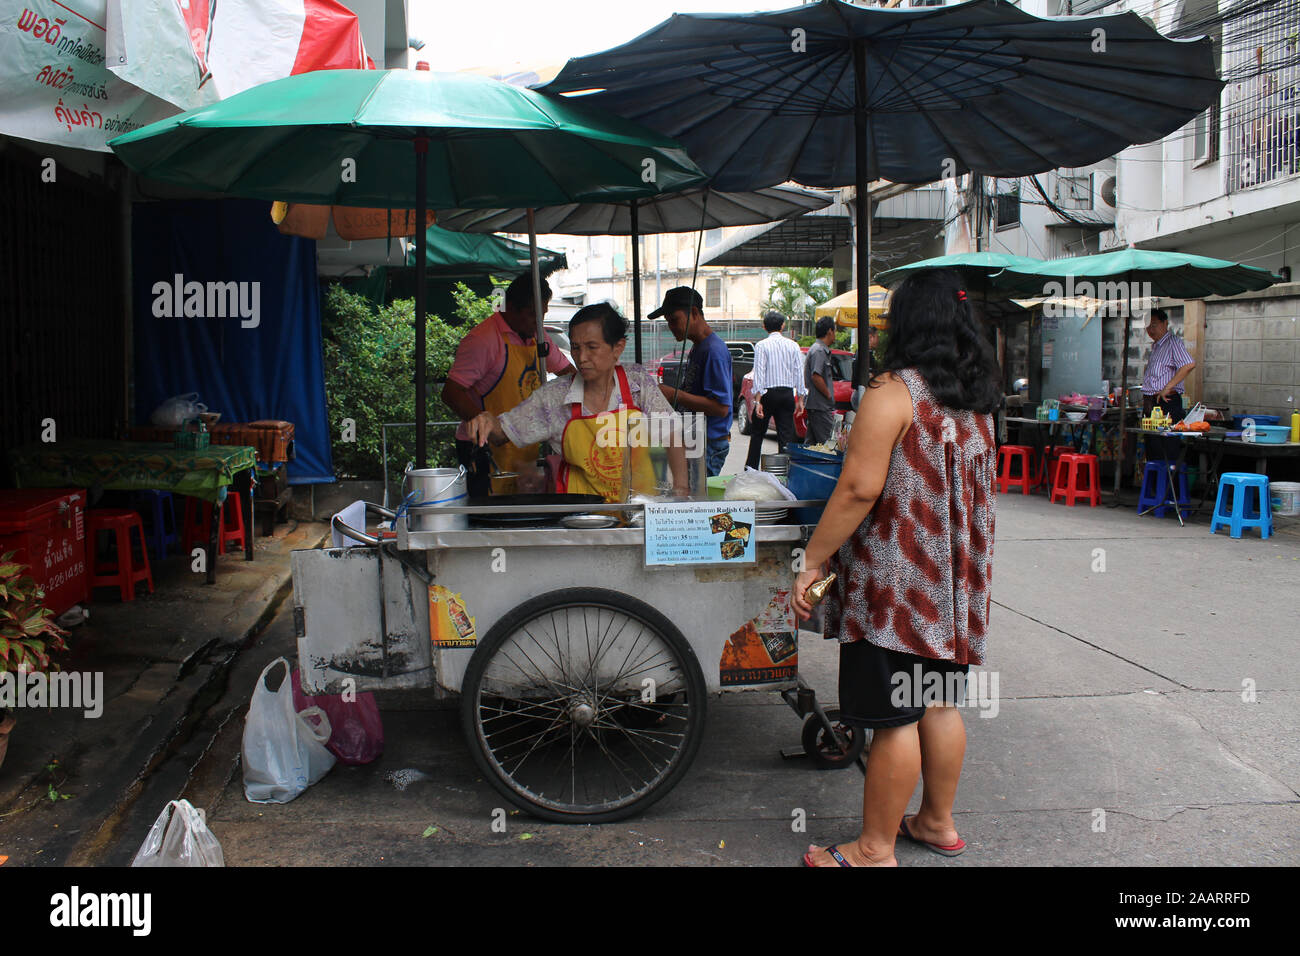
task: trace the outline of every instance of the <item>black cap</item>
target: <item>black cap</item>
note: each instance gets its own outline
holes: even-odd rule
[[[661,307],[649,313],[647,317],[651,319],[657,318],[671,312],[682,310],[689,313],[692,308],[703,311],[703,300],[700,294],[690,287],[675,287],[665,294]]]

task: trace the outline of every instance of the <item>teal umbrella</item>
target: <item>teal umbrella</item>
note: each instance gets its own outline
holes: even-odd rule
[[[880,285],[893,286],[912,273],[929,269],[949,269],[960,273],[969,290],[988,290],[990,278],[1005,269],[1015,267],[1028,268],[1038,264],[1040,260],[998,252],[983,251],[979,252],[953,254],[936,257],[889,269],[878,274],[876,280]]]
[[[492,235],[454,232],[434,224],[426,230],[425,272],[430,275],[463,275],[468,273],[513,276],[521,274],[530,268],[531,259],[529,245],[511,239]],[[537,254],[540,271],[545,274],[568,267],[565,254],[538,247]],[[417,260],[413,244],[408,250],[405,261],[407,266],[416,266]]]
[[[705,177],[674,140],[593,108],[475,75],[421,71],[327,70],[294,75],[254,87],[212,105],[194,109],[115,138],[108,144],[125,164],[143,176],[206,191],[266,200],[414,210],[419,223],[429,208],[530,207],[565,203],[643,198],[701,183]],[[416,459],[421,468],[426,460],[425,329],[425,285],[416,282]],[[426,233],[416,233],[416,263],[426,261]],[[539,299],[540,274],[534,257],[534,290]],[[539,365],[545,339],[538,314]]]
[[[1203,298],[1209,295],[1231,295],[1262,289],[1283,280],[1266,270],[1234,262],[1183,253],[1129,248],[1107,253],[1045,261],[1032,265],[1009,266],[992,277],[993,287],[1005,293],[1023,296],[1081,296],[1106,300],[1125,299],[1127,316],[1132,312],[1132,299],[1159,296],[1187,299]],[[1122,428],[1127,412],[1128,371],[1127,360],[1131,338],[1131,321],[1124,324],[1121,388],[1121,461],[1126,438]],[[1117,467],[1114,487],[1118,490],[1121,469]]]
[[[1093,255],[1007,265],[992,278],[992,287],[1009,294],[1025,296],[1062,295],[1107,298],[1106,292],[1131,294],[1133,285],[1150,286],[1150,295],[1177,298],[1203,298],[1210,295],[1232,295],[1262,289],[1283,280],[1264,269],[1229,261],[1184,253],[1127,248],[1121,250]]]

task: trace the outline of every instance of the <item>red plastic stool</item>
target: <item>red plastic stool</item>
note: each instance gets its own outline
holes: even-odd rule
[[[143,523],[137,511],[122,509],[92,509],[88,514],[88,533],[90,538],[91,564],[90,587],[117,587],[124,602],[134,601],[136,582],[146,582],[151,593],[155,590],[148,558]],[[97,553],[98,535],[102,531],[113,536],[116,561],[99,561]],[[139,533],[140,557],[138,565],[133,553],[130,533],[133,529]]]
[[[210,536],[212,507],[208,502],[186,496],[182,526],[183,548],[186,554],[191,554],[195,546],[206,547]],[[218,541],[218,554],[225,553],[232,543],[241,551],[246,547],[246,532],[242,512],[237,495],[228,495],[221,507],[221,528]]]
[[[1087,500],[1092,507],[1100,505],[1099,476],[1099,467],[1097,455],[1065,453],[1060,457],[1052,488],[1050,501],[1054,503],[1059,495],[1065,498],[1065,503],[1069,506],[1073,506],[1077,499]],[[1080,487],[1079,478],[1086,478],[1087,482],[1085,487]]]
[[[1029,494],[1032,487],[1038,483],[1039,478],[1035,466],[1035,454],[1031,447],[1023,445],[1001,445],[998,450],[999,475],[997,480],[999,493],[1006,493],[1009,487],[1021,487],[1023,494]],[[1019,474],[1013,474],[1012,464],[1019,461]]]

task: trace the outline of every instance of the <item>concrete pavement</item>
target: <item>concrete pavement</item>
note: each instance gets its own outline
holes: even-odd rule
[[[1130,508],[1066,508],[1036,496],[999,498],[991,659],[985,669],[998,674],[1000,697],[996,718],[967,708],[968,752],[957,804],[958,828],[971,847],[965,856],[949,860],[901,843],[897,853],[903,865],[1294,865],[1300,861],[1300,669],[1293,602],[1300,589],[1300,539],[1293,526],[1270,541],[1210,536],[1205,527],[1135,516]],[[237,765],[239,722],[228,723],[210,749],[201,781],[186,792],[208,815],[230,864],[581,865],[795,865],[807,843],[852,838],[859,821],[862,779],[856,770],[818,771],[778,753],[798,744],[799,721],[774,693],[743,693],[713,701],[704,746],[684,782],[640,818],[601,826],[548,825],[511,809],[479,778],[454,715],[417,696],[383,696],[387,751],[375,765],[337,768],[296,801],[279,807],[245,802]],[[801,639],[801,671],[825,698],[835,698],[836,645],[806,632]],[[266,652],[292,653],[292,632],[283,613],[265,633]],[[399,792],[386,777],[405,768],[427,775]],[[492,811],[507,806],[507,833],[491,830]],[[123,845],[113,856],[121,860],[135,847]]]

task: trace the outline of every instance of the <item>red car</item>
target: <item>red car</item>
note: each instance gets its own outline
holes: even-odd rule
[[[841,412],[850,408],[853,389],[852,382],[852,369],[856,354],[850,351],[834,349],[832,353],[832,389],[837,410]],[[736,417],[742,435],[750,435],[752,431],[753,406],[755,402],[752,371],[744,375]],[[794,423],[797,438],[802,441],[807,434],[806,413],[801,409],[796,413]],[[775,430],[774,420],[769,420],[769,431]],[[801,351],[807,354],[808,348],[802,347]]]

